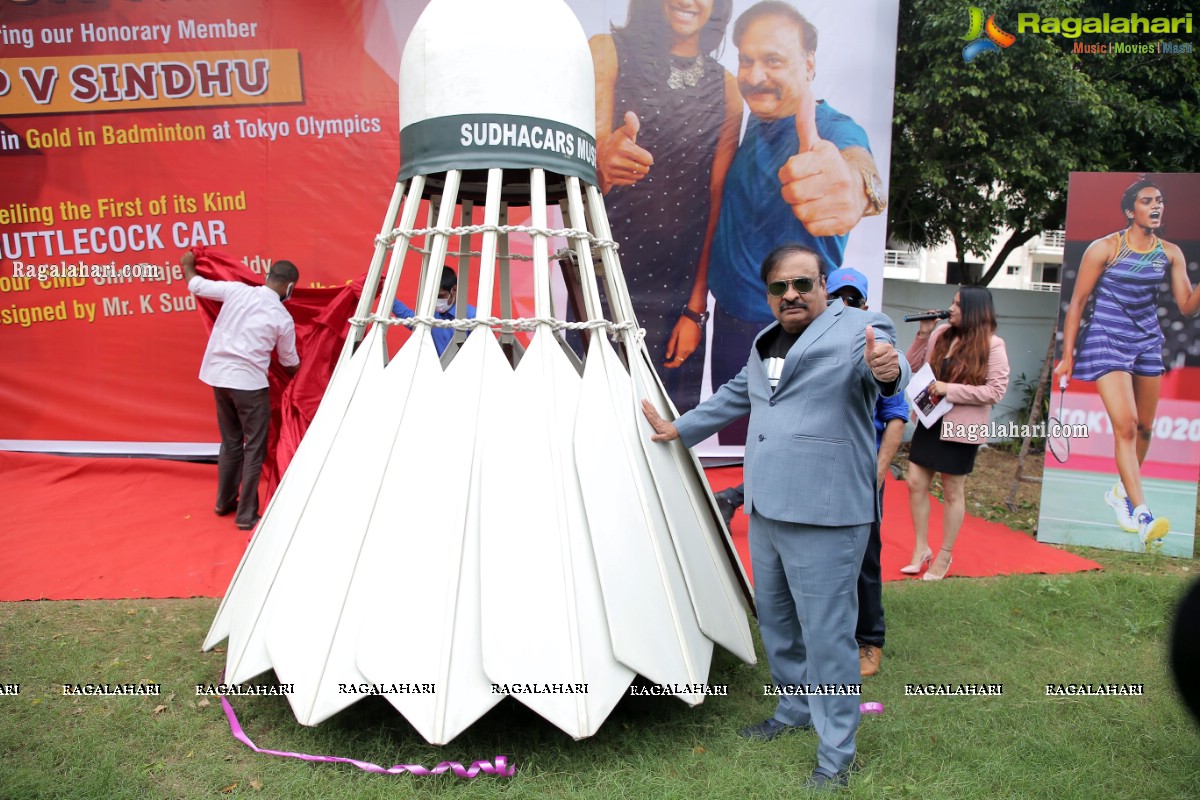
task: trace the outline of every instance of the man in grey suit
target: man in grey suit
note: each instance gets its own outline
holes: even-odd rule
[[[702,404],[670,424],[645,400],[642,408],[655,431],[654,442],[680,438],[690,448],[732,421],[750,414],[745,459],[745,511],[750,517],[750,543],[758,618],[778,703],[774,716],[740,732],[745,737],[768,741],[795,729],[814,728],[818,734],[817,765],[804,786],[826,790],[846,785],[855,754],[855,734],[859,722],[860,676],[855,627],[857,616],[856,582],[872,523],[878,516],[874,405],[879,393],[890,396],[903,390],[910,377],[909,363],[894,350],[895,328],[886,315],[849,308],[838,300],[827,307],[826,264],[818,253],[800,244],[786,244],[769,253],[760,267],[768,302],[777,320],[759,334],[742,371]]]

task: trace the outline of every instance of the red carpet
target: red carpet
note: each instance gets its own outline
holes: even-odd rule
[[[216,475],[216,465],[141,459],[59,457],[36,454],[0,452],[0,499],[8,515],[0,535],[0,601],[47,599],[103,599],[223,596],[250,535],[237,530],[231,517],[217,518],[212,512]],[[952,576],[986,576],[1019,573],[1058,573],[1098,569],[1100,565],[1035,541],[999,525],[968,517],[955,552]],[[885,507],[883,570],[885,579],[901,579],[898,568],[907,562],[913,545],[905,487],[899,480],[887,488]],[[718,490],[741,481],[740,467],[709,470],[710,482]],[[750,569],[746,538],[748,517],[737,513],[732,529],[741,557]],[[940,530],[941,508],[934,503],[931,529]]]
[[[223,596],[251,534],[237,530],[232,516],[217,518],[213,513],[217,466],[149,459],[59,457],[29,453],[0,452],[0,498],[7,515],[0,537],[0,601],[43,599],[101,599]]]
[[[989,522],[967,515],[955,546],[950,577],[984,577],[1014,574],[1056,574],[1102,569],[1098,563],[1038,542],[1029,536],[996,523]],[[900,574],[899,568],[910,563],[914,540],[906,483],[901,480],[889,481],[884,494],[881,568],[884,581],[920,579]],[[739,511],[735,514],[731,527],[736,547],[748,574],[752,576],[747,537],[749,518]],[[714,492],[737,484],[743,479],[740,466],[706,470]],[[939,501],[931,499],[930,545],[935,551],[940,546],[942,507]],[[969,500],[971,487],[968,481],[966,492]]]

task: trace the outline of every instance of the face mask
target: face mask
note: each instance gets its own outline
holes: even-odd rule
[[[448,312],[450,307],[450,303],[448,299],[444,299],[439,297],[436,302],[435,307],[435,312],[444,314]]]
[[[291,298],[294,285],[294,282],[288,284],[287,290],[284,296],[281,298],[281,302],[286,302]]]

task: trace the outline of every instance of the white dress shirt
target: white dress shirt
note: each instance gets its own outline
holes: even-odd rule
[[[212,329],[198,377],[210,386],[244,390],[262,389],[268,387],[268,372],[272,350],[277,350],[281,365],[294,366],[300,362],[296,349],[294,322],[275,291],[265,286],[253,286],[233,281],[214,281],[196,275],[188,284],[189,290],[198,296],[219,301],[223,304]]]

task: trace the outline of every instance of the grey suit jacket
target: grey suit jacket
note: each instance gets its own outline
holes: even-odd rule
[[[895,343],[895,327],[883,314],[848,308],[838,300],[813,321],[788,352],[777,388],[772,393],[763,360],[757,349],[758,341],[780,323],[773,323],[757,336],[746,367],[704,402],[675,421],[683,442],[690,448],[746,413],[750,414],[745,457],[745,511],[776,520],[822,526],[860,525],[873,522],[878,514],[876,483],[877,461],[873,412],[880,391],[887,397],[904,390],[912,372],[903,354],[899,354],[900,376],[893,384],[881,385],[871,373],[864,356],[865,327],[874,327],[876,342]]]

